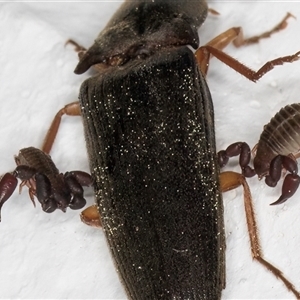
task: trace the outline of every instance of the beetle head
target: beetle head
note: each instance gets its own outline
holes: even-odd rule
[[[75,74],[81,74],[88,70],[93,64],[102,64],[105,66],[115,66],[123,65],[130,60],[138,58],[143,58],[151,55],[160,48],[184,45],[190,45],[196,49],[199,44],[199,38],[196,30],[205,19],[207,14],[207,9],[205,1],[192,2],[193,6],[189,1],[160,1],[126,1],[119,9],[103,31],[99,35],[95,42],[81,58],[75,70]]]

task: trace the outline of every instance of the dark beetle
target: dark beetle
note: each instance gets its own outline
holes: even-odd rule
[[[99,237],[99,235],[93,235],[93,239],[89,242],[94,243],[94,247],[90,245],[85,247],[85,250],[88,251],[93,248],[96,247],[96,251],[93,256],[95,258],[91,260],[91,261],[90,265],[94,271],[90,272],[90,268],[86,268],[86,264],[82,264],[82,260],[78,259],[82,251],[78,251],[76,254],[76,260],[72,260],[72,265],[77,267],[77,272],[80,268],[79,275],[80,279],[76,285],[69,283],[70,287],[69,291],[74,293],[74,290],[78,292],[78,288],[80,285],[80,292],[86,295],[84,291],[85,290],[89,292],[87,293],[93,293],[94,290],[96,296],[99,297],[99,292],[102,297],[105,292],[101,287],[99,291],[99,284],[101,284],[101,279],[99,280],[95,283],[95,275],[98,279],[102,271],[103,273],[104,266],[98,264],[101,254],[99,252],[103,253],[104,249],[99,250],[97,246],[97,241],[102,238],[102,237],[101,233]],[[63,287],[59,284],[54,284],[56,283],[52,281],[52,277],[51,280],[52,283],[51,286],[51,292],[56,293],[61,296],[60,291],[66,292],[65,284]],[[64,255],[64,252],[61,252],[59,256],[53,257],[54,259],[51,261],[55,261],[55,265]],[[56,272],[55,278],[58,280],[59,276],[63,276],[59,269],[59,272]],[[72,254],[77,251],[75,250],[77,249],[82,249],[81,247],[79,248],[75,246],[75,243],[73,248],[72,246]],[[36,279],[39,280],[42,278],[46,281],[47,276],[37,276]],[[75,143],[76,151],[81,153],[75,153],[77,158],[77,154],[81,154],[82,152],[77,150],[78,145],[79,144]],[[93,276],[88,281],[86,278],[87,275],[91,275],[93,272]],[[53,255],[53,251],[47,251],[50,250],[46,247],[45,251],[51,255],[51,252]],[[59,234],[60,235],[56,235],[55,243],[56,241],[63,235]],[[41,226],[37,228],[33,227],[33,231],[37,231],[41,228]],[[86,23],[90,21],[91,17],[89,12],[88,17]],[[26,277],[28,281],[30,280],[31,276],[30,276],[26,273]],[[236,285],[234,289],[235,291],[242,285]],[[64,259],[62,263],[65,269],[66,266],[65,263]],[[77,276],[71,276],[70,281],[76,277],[79,277]],[[84,280],[82,280],[81,276],[80,278],[81,274],[84,274]],[[43,245],[47,244],[47,240],[45,239]],[[68,23],[72,21],[68,18],[67,17]],[[40,248],[41,246],[38,242],[38,247],[35,248]],[[235,11],[235,7],[232,7],[232,11]],[[82,27],[82,19],[80,19],[80,23]],[[48,286],[43,284],[43,288],[47,288],[45,287]],[[7,280],[7,276],[5,273],[5,280]],[[24,285],[24,281],[21,284],[23,288]],[[41,99],[39,99],[39,104],[45,102],[40,102]],[[89,26],[86,31],[84,32],[88,32],[89,28]],[[82,14],[83,19],[85,15],[86,14]],[[69,76],[67,81],[71,80],[70,79]],[[174,86],[173,88],[175,89],[178,87]],[[216,87],[220,90],[220,86]],[[31,101],[32,101],[36,98],[32,98]],[[79,23],[77,19],[76,18],[76,22]],[[97,18],[96,23],[99,22]],[[84,286],[81,284],[85,282]],[[231,72],[228,72],[228,76],[230,76],[229,73]],[[48,74],[47,76],[43,76],[48,78]],[[161,85],[164,82],[160,82]],[[213,87],[213,82],[211,82],[211,83]],[[51,101],[53,103],[57,101]],[[10,255],[6,256],[10,258]],[[74,272],[72,271],[72,274],[76,273]],[[220,11],[223,13],[223,10]],[[50,61],[54,61],[52,60],[50,59]],[[60,73],[62,72],[58,72],[56,73]],[[227,74],[225,74],[226,76],[227,78]],[[71,258],[71,256],[69,257],[67,258]],[[117,283],[115,282],[115,284],[119,284]],[[73,287],[77,287],[77,289],[75,288]],[[98,265],[98,267],[94,267],[97,266]],[[47,84],[48,86],[48,81]],[[76,141],[77,143],[77,138]],[[48,219],[48,214],[47,217]],[[46,234],[45,237],[47,236]],[[62,289],[60,290],[61,287]],[[36,290],[35,288],[34,291]],[[76,292],[75,293],[77,296]]]
[[[232,28],[197,51],[196,58],[187,45],[198,48],[199,44],[197,29],[205,20],[208,10],[205,1],[159,1],[126,1],[117,12],[89,50],[82,52],[75,73],[81,74],[93,66],[101,70],[100,75],[90,78],[82,84],[79,97],[91,170],[95,181],[95,194],[103,228],[119,273],[130,299],[220,299],[222,290],[225,286],[225,245],[223,211],[219,180],[219,169],[216,155],[213,108],[211,97],[202,72],[206,74],[209,52],[254,82],[277,65],[298,60],[300,52],[268,62],[256,73],[220,51],[234,37],[240,37],[237,46],[249,42],[240,36],[240,28]],[[287,288],[299,298],[299,294],[279,270],[263,259],[258,260],[284,282]],[[291,14],[287,14],[280,24],[270,31],[267,35],[284,28]],[[255,43],[266,34],[254,38]]]
[[[81,101],[85,131],[93,176],[96,180],[95,190],[104,229],[120,274],[127,290],[128,295],[134,299],[160,299],[172,298],[209,299],[218,299],[224,284],[224,248],[223,209],[218,184],[218,168],[216,163],[212,105],[208,89],[195,64],[192,53],[186,48],[161,51],[139,65],[135,61],[122,70],[91,78],[81,86]],[[159,84],[163,79],[165,84],[161,88]],[[179,92],[185,97],[178,97]],[[173,89],[174,83],[178,88]]]
[[[210,94],[203,75],[199,72],[193,53],[184,45],[190,45],[197,49],[199,43],[197,29],[205,19],[207,12],[206,4],[202,1],[154,1],[128,1],[123,4],[93,45],[81,59],[76,69],[77,74],[86,71],[91,65],[101,63],[108,69],[83,83],[79,93],[91,170],[95,180],[95,192],[103,226],[113,257],[129,298],[134,299],[220,299],[225,280],[223,206],[218,182],[219,170],[216,160],[213,107]]]

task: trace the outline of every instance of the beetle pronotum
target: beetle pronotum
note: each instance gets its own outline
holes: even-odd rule
[[[13,31],[10,35],[2,36],[5,54],[0,56],[10,64],[4,66],[1,73],[2,93],[1,125],[2,135],[9,142],[1,144],[1,159],[3,171],[14,168],[12,153],[16,153],[21,147],[33,144],[38,146],[48,126],[46,116],[51,120],[52,116],[62,105],[76,99],[81,79],[71,73],[78,60],[72,49],[66,51],[62,46],[68,37],[76,38],[81,44],[89,45],[98,33],[101,26],[100,22],[106,23],[102,16],[104,9],[110,9],[111,14],[115,11],[117,4],[111,7],[106,3],[92,4],[47,4],[46,8],[33,4],[3,4],[2,14],[12,18],[12,24],[2,17],[3,27]],[[76,213],[64,215],[45,215],[31,209],[29,201],[22,198],[15,201],[9,201],[4,209],[10,224],[1,223],[1,268],[8,271],[2,273],[0,281],[5,282],[14,277],[14,289],[10,289],[8,285],[2,285],[4,296],[45,297],[99,297],[99,289],[102,297],[124,297],[116,275],[109,275],[114,270],[112,264],[106,268],[107,257],[102,258],[106,250],[104,241],[100,246],[101,233],[95,233],[79,224]],[[286,101],[294,102],[296,98],[297,79],[296,68],[287,66],[271,73],[255,86],[215,60],[211,64],[208,76],[208,83],[213,96],[216,118],[217,141],[220,149],[226,144],[237,140],[237,136],[253,145],[259,135],[261,128]],[[242,192],[238,190],[235,201],[228,201],[229,196],[224,195],[225,207],[231,207],[226,215],[227,249],[227,288],[223,293],[224,298],[254,297],[258,295],[268,296],[266,280],[270,280],[275,288],[269,293],[272,297],[276,288],[278,297],[292,297],[269,273],[263,271],[259,265],[252,263],[248,246],[248,239],[243,215]],[[290,204],[285,212],[282,208],[271,209],[267,206],[269,190],[264,188],[262,184],[251,180],[253,196],[255,200],[265,254],[275,263],[288,263],[280,266],[289,278],[297,285],[297,254],[288,253],[291,249],[285,246],[281,251],[279,246],[289,242],[291,248],[296,245],[288,235],[290,226],[297,227],[292,221],[292,210],[297,215],[298,203]],[[233,25],[243,25],[246,34],[251,35],[273,26],[287,10],[297,15],[298,6],[283,4],[258,4],[216,3],[213,7],[221,13],[220,18],[208,17],[200,32],[201,44]],[[296,35],[299,24],[291,20],[287,31],[280,33],[256,46],[236,50],[230,47],[226,51],[243,61],[255,69],[263,62],[275,57],[295,52],[298,48],[297,41],[289,38]],[[76,129],[71,125],[62,131],[79,133],[58,143],[52,154],[61,169],[87,168],[83,157],[85,153],[80,123]],[[269,12],[271,8],[275,10],[267,25],[263,11]],[[63,29],[52,24],[60,18],[65,21]],[[240,241],[240,234],[245,246],[232,248],[232,244]],[[113,288],[104,289],[106,277],[112,282]],[[49,25],[39,24],[43,30],[36,25],[39,19],[45,19]],[[36,16],[23,15],[25,8],[33,13],[38,12]],[[75,18],[68,5],[74,8],[78,13]],[[274,87],[274,81],[280,89],[285,89],[282,93]],[[13,44],[9,44],[10,36],[15,36]],[[285,235],[285,240],[278,240],[281,235]],[[241,278],[246,278],[244,284],[240,284]],[[45,268],[45,260],[51,263]],[[64,132],[58,137],[63,140]],[[59,285],[59,281],[64,282],[64,286]],[[82,138],[82,144],[79,148],[80,138]],[[21,264],[26,266],[22,272]],[[64,221],[73,216],[73,220]],[[98,10],[94,5],[101,5]],[[240,276],[238,271],[245,271]],[[77,123],[72,119],[69,123]],[[51,13],[51,19],[46,17]],[[22,244],[17,243],[22,238]],[[272,246],[271,242],[279,244]],[[254,296],[253,285],[256,291]],[[293,264],[294,268],[288,266]]]

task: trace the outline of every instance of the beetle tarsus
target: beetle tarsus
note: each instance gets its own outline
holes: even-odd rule
[[[80,217],[82,222],[89,226],[98,228],[102,227],[101,219],[99,211],[96,205],[93,205],[86,208],[86,209],[81,212]]]

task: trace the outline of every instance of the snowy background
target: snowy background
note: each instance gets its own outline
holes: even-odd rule
[[[77,2],[21,3],[11,2],[0,4],[0,104],[0,134],[1,138],[0,173],[13,170],[15,165],[13,157],[21,148],[29,146],[40,146],[54,114],[67,103],[77,100],[78,91],[81,83],[89,74],[78,76],[72,72],[77,63],[77,55],[71,46],[64,47],[65,41],[70,38],[87,47],[91,45],[94,39],[120,4],[114,1],[81,3]],[[0,226],[0,298],[59,298],[124,299],[125,294],[112,264],[102,231],[85,226],[80,221],[78,211],[56,212],[48,215],[38,207],[34,209],[25,188],[20,197],[16,191],[2,209],[2,222]],[[215,106],[217,142],[219,150],[238,140],[247,141],[252,147],[257,141],[263,127],[280,108],[290,103],[299,102],[300,61],[278,68],[254,84],[213,58],[207,80],[211,90]],[[281,20],[289,10],[299,19],[290,19],[287,29],[255,45],[239,49],[229,46],[225,51],[257,71],[269,59],[294,53],[300,49],[300,2],[242,1],[211,1],[209,6],[220,12],[220,16],[209,16],[200,30],[201,45],[232,26],[242,26],[247,37],[271,28]],[[252,262],[244,213],[242,188],[224,194],[226,235],[227,239],[227,286],[223,293],[223,299],[294,299],[293,295],[271,274],[256,262]],[[273,190],[254,178],[249,181],[253,195],[264,254],[272,262],[300,289],[300,199],[300,191],[284,205],[272,207],[268,205],[280,195],[281,184]],[[52,152],[53,159],[62,172],[77,169],[88,171],[88,166],[81,121],[79,117],[66,117]],[[87,190],[89,204],[93,202],[92,192]],[[233,161],[232,169],[239,170]]]

